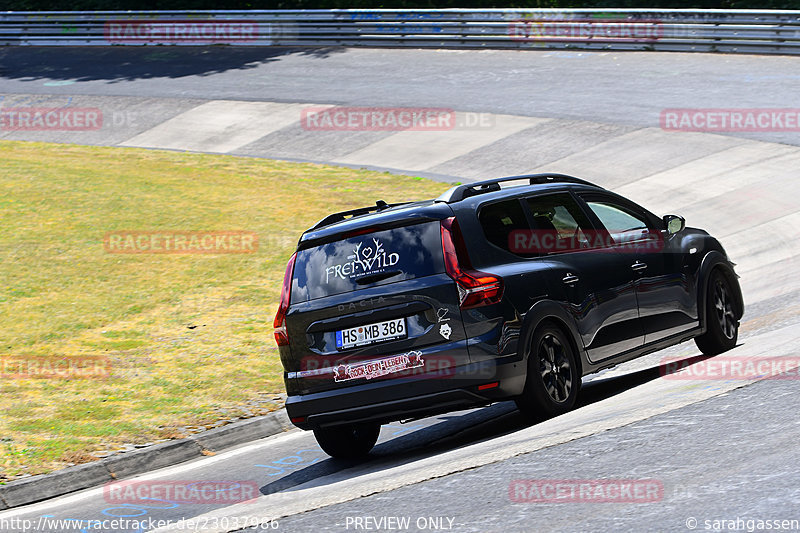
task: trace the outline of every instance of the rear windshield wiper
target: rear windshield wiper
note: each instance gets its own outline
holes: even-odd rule
[[[391,271],[382,272],[361,277],[356,279],[356,283],[360,285],[365,285],[377,282],[397,275],[403,272],[400,270],[393,270]]]

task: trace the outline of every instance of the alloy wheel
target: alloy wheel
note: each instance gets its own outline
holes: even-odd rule
[[[561,403],[567,400],[573,385],[572,369],[562,344],[553,334],[547,334],[541,340],[538,348],[539,370],[547,393],[554,402]]]
[[[723,280],[719,279],[715,283],[714,302],[716,315],[722,332],[727,339],[733,339],[736,332],[736,318],[727,288]]]

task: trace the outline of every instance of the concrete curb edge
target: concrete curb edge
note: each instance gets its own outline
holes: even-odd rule
[[[239,421],[181,439],[168,441],[129,452],[111,456],[90,463],[80,464],[50,473],[33,476],[0,485],[0,511],[37,502],[133,476],[201,457],[207,452],[217,452],[240,444],[281,433],[291,427],[284,408],[265,415]]]

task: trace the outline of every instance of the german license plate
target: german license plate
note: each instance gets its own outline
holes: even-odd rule
[[[407,338],[407,332],[405,318],[395,319],[336,331],[336,345],[338,349],[345,349],[359,346],[363,346],[396,339]]]

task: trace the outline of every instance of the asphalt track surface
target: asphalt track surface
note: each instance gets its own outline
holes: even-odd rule
[[[385,426],[371,459],[359,464],[326,458],[308,432],[292,431],[220,454],[160,471],[145,478],[188,484],[199,481],[255,482],[261,495],[256,502],[231,505],[222,492],[216,503],[154,500],[150,504],[113,502],[102,489],[92,489],[0,514],[0,519],[24,518],[45,531],[147,531],[153,526],[93,528],[92,521],[115,518],[173,520],[196,517],[205,531],[236,530],[245,518],[264,523],[263,531],[431,531],[634,531],[747,530],[747,520],[800,520],[796,444],[799,431],[797,380],[715,379],[673,379],[662,376],[658,366],[668,355],[703,364],[695,345],[686,343],[601,373],[586,384],[580,406],[570,414],[528,427],[509,402],[414,422]],[[445,106],[458,110],[557,119],[559,143],[581,143],[564,124],[592,122],[592,130],[626,137],[625,150],[592,147],[546,164],[584,170],[583,176],[630,195],[658,213],[677,211],[720,237],[739,266],[747,304],[739,345],[730,357],[796,357],[800,287],[795,274],[798,263],[797,132],[761,132],[690,137],[687,145],[714,146],[717,152],[684,159],[635,133],[658,127],[659,112],[666,108],[791,108],[797,105],[800,63],[794,58],[696,54],[371,50],[156,49],[0,49],[0,92],[8,97],[139,98],[159,110],[169,98],[188,110],[210,99],[369,106]],[[663,488],[660,498],[644,503],[534,503],[513,501],[508,487],[517,480],[656,479]],[[510,156],[508,143],[492,142],[461,165],[488,174]],[[391,517],[410,519],[409,528],[399,528]],[[652,170],[645,163],[648,156],[662,166]],[[45,518],[73,520],[67,523],[39,522]],[[8,522],[0,522],[0,530],[16,531]],[[87,142],[79,137],[59,141]]]
[[[658,126],[660,112],[666,108],[796,108],[800,91],[800,65],[795,57],[634,52],[393,50],[327,48],[307,50],[215,47],[194,49],[161,47],[139,48],[8,48],[0,49],[0,87],[4,93],[61,95],[132,96],[152,98],[213,99],[323,103],[366,106],[443,106],[457,110],[592,121],[614,124]],[[742,137],[800,145],[799,132],[783,133],[761,132]]]

